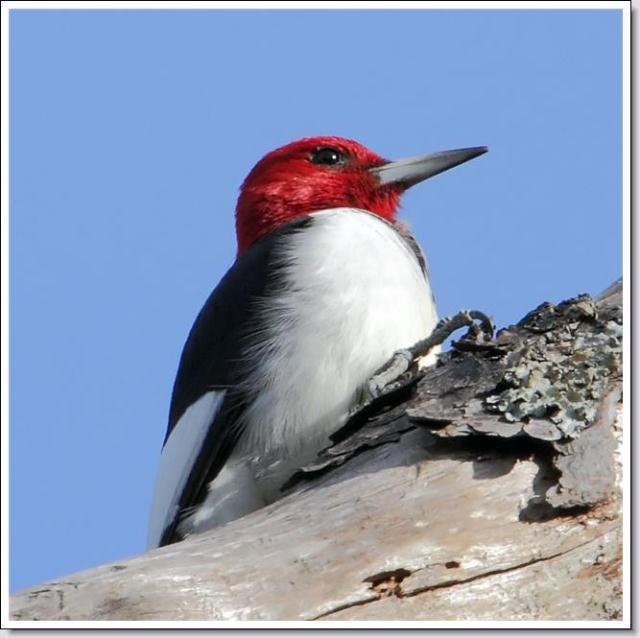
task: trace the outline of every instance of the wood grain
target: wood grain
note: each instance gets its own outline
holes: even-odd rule
[[[340,620],[614,620],[622,617],[622,533],[619,449],[622,437],[621,373],[615,366],[619,348],[613,347],[603,383],[589,390],[597,417],[577,426],[571,437],[549,436],[553,422],[541,415],[515,424],[487,406],[485,398],[505,389],[504,378],[518,356],[543,336],[551,360],[563,349],[564,357],[557,365],[567,365],[567,347],[582,353],[580,338],[603,331],[602,325],[621,317],[621,285],[593,303],[593,316],[577,307],[583,298],[553,312],[553,325],[539,333],[544,316],[510,328],[489,347],[475,349],[468,345],[443,357],[443,364],[420,379],[409,379],[404,389],[355,417],[315,465],[298,472],[282,501],[200,536],[135,557],[79,573],[17,593],[10,598],[12,620]]]

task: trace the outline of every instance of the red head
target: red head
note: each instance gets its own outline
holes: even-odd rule
[[[428,177],[485,152],[485,148],[452,151],[396,162],[389,162],[357,142],[339,137],[323,136],[298,140],[268,153],[256,164],[243,183],[236,209],[236,226],[238,245],[238,254],[242,254],[255,240],[296,218],[324,209],[346,207],[364,209],[390,221],[395,219],[401,194],[406,188]]]
[[[380,185],[379,180],[369,169],[386,164],[385,160],[357,142],[337,137],[326,136],[301,139],[270,152],[259,161],[249,174],[242,185],[236,211],[236,225],[239,253],[243,252],[259,237],[296,218],[320,210],[339,207],[351,207],[365,209],[391,221],[396,215],[401,189],[398,184]]]

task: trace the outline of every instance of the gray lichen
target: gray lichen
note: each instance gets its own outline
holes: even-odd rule
[[[485,398],[485,408],[492,413],[501,413],[506,421],[528,423],[533,419],[547,419],[549,432],[544,438],[551,440],[567,437],[573,438],[595,421],[598,403],[611,379],[621,375],[622,326],[618,317],[600,319],[590,296],[583,295],[558,305],[544,304],[522,320],[518,326],[537,335],[521,350],[517,361],[505,371],[499,387],[501,391]],[[559,321],[567,322],[558,331]]]

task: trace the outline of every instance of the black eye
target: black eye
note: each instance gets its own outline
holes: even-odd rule
[[[346,163],[346,158],[344,153],[332,147],[319,147],[312,152],[310,159],[312,163],[324,165],[341,165]]]

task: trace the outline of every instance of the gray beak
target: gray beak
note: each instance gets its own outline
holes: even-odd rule
[[[390,162],[381,166],[375,167],[369,170],[378,177],[381,185],[390,184],[400,184],[407,188],[438,174],[459,165],[483,154],[489,150],[486,146],[452,150]]]

